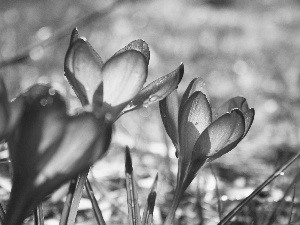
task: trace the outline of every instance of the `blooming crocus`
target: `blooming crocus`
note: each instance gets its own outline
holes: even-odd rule
[[[8,144],[10,156],[13,168],[13,179],[12,188],[8,211],[6,215],[6,224],[15,225],[21,224],[26,216],[45,196],[53,191],[65,182],[74,177],[79,173],[86,170],[97,160],[104,154],[109,145],[111,133],[111,126],[90,112],[83,111],[75,115],[68,115],[65,101],[57,91],[48,85],[36,84],[15,99],[24,101],[24,108],[18,125],[11,134],[8,139]]]
[[[17,125],[23,109],[24,103],[21,99],[15,99],[14,101],[10,102],[9,102],[6,89],[4,82],[2,78],[0,78],[0,141],[7,138],[12,132]]]
[[[160,109],[163,122],[167,132],[176,148],[176,154],[178,157],[178,173],[176,190],[171,209],[167,218],[164,224],[171,224],[175,214],[176,209],[184,192],[196,175],[198,171],[207,161],[211,161],[219,157],[232,150],[245,136],[250,128],[254,118],[254,108],[249,108],[245,98],[239,97],[232,98],[223,105],[215,110],[213,114],[207,96],[207,92],[204,81],[199,77],[191,82],[183,95],[180,105],[178,103],[178,99],[176,90],[160,102]]]
[[[71,38],[70,45],[65,58],[65,75],[82,104],[83,105],[92,105],[94,113],[97,117],[105,115],[108,120],[113,121],[121,115],[125,113],[144,106],[147,106],[164,98],[176,88],[181,80],[184,70],[182,64],[172,72],[156,80],[144,88],[142,88],[147,79],[150,56],[148,45],[145,41],[139,39],[132,42],[120,50],[104,63],[101,58],[88,42],[83,38],[79,38],[77,30],[74,28]]]

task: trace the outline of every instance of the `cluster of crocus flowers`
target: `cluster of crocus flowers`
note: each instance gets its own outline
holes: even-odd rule
[[[47,195],[64,183],[87,169],[107,151],[110,142],[113,122],[119,117],[125,113],[163,99],[176,89],[183,76],[183,64],[170,73],[154,81],[143,88],[148,74],[148,68],[150,53],[147,43],[141,40],[133,41],[115,54],[104,63],[101,58],[87,41],[83,38],[78,37],[78,33],[75,28],[72,33],[69,47],[65,59],[65,75],[84,107],[75,115],[68,115],[66,104],[62,96],[49,85],[37,84],[22,93],[13,101],[9,103],[3,81],[0,82],[0,103],[2,107],[0,111],[0,119],[1,123],[0,137],[8,142],[9,151],[13,169],[13,184],[5,224],[15,225],[20,224],[32,209]]]
[[[196,175],[199,170],[207,161],[211,161],[231,151],[245,136],[250,128],[254,118],[254,108],[249,108],[245,98],[237,97],[231,99],[213,112],[210,105],[204,81],[200,77],[191,81],[183,96],[179,106],[177,93],[176,89],[168,96],[160,102],[160,108],[161,116],[167,132],[175,146],[178,159],[178,167],[177,184],[172,205],[164,225],[170,225],[174,218],[176,210],[180,202],[181,197]]]

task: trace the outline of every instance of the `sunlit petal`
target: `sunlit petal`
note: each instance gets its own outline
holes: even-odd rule
[[[138,51],[142,53],[146,59],[147,65],[149,64],[150,57],[150,53],[148,45],[144,40],[140,39],[130,42],[127,46],[126,46],[118,51],[115,55],[122,53],[129,50],[134,50]]]
[[[178,97],[177,90],[175,89],[174,91],[165,98],[159,102],[159,105],[161,117],[165,128],[167,133],[171,139],[176,149],[176,156],[178,157],[180,149],[179,148],[178,126],[178,108],[179,110]]]
[[[65,75],[78,97],[83,105],[85,105],[92,102],[94,93],[97,88],[102,81],[101,70],[103,63],[100,57],[91,46],[88,42],[83,39],[78,38],[71,44],[66,54],[65,59]]]
[[[114,56],[107,61],[104,65],[102,69],[103,77],[103,101],[111,107],[113,108],[111,109],[120,113],[123,108],[126,107],[121,104],[127,103],[136,96],[141,89],[146,80],[147,76],[147,65],[145,57],[140,52],[133,50],[129,50]],[[121,105],[124,107],[117,107]]]
[[[182,115],[179,115],[179,137],[180,145],[179,164],[181,175],[185,172],[191,160],[193,148],[197,140],[203,131],[208,127],[211,122],[211,109],[208,101],[207,100],[205,95],[201,92],[197,91],[190,96],[183,107]]]

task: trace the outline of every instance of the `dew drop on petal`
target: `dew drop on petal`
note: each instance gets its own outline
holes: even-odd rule
[[[56,94],[56,90],[54,88],[50,88],[52,89],[49,89],[48,93],[53,96],[54,95]]]
[[[43,106],[46,106],[47,104],[47,99],[44,99],[44,98],[40,100],[40,104]]]
[[[286,174],[283,172],[281,172],[280,175],[283,176]]]
[[[159,99],[159,96],[157,95],[151,95],[153,96],[149,96],[149,102],[154,102]]]

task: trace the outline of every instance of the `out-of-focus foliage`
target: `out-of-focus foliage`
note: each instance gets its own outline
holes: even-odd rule
[[[251,130],[237,149],[214,163],[220,179],[219,187],[225,203],[223,208],[230,207],[233,200],[242,198],[246,195],[277,166],[287,160],[294,152],[299,150],[300,98],[299,80],[300,76],[299,36],[300,4],[298,0],[278,0],[248,1],[226,0],[227,4],[220,5],[217,1],[191,0],[185,1],[168,0],[164,1],[136,1],[124,4],[105,17],[78,28],[105,60],[132,40],[143,39],[149,44],[151,53],[148,82],[155,80],[159,76],[169,72],[182,61],[185,65],[185,75],[178,91],[181,95],[191,79],[200,76],[207,81],[212,104],[218,106],[227,99],[237,95],[246,96],[250,105],[256,109],[256,118]],[[137,168],[136,174],[138,182],[142,188],[149,188],[157,170],[161,173],[161,190],[156,198],[160,208],[154,210],[154,221],[160,223],[160,218],[166,214],[168,208],[164,198],[172,190],[168,183],[173,181],[168,174],[177,170],[174,149],[170,149],[171,164],[165,163],[166,148],[172,148],[171,142],[164,134],[157,107],[148,107],[124,116],[117,123],[118,129],[113,139],[114,147],[102,165],[96,165],[92,173],[100,181],[103,188],[97,192],[101,198],[100,206],[109,224],[118,224],[119,219],[113,215],[123,215],[126,205],[125,193],[122,189],[125,180],[121,179],[123,172],[119,165],[123,163],[123,154],[119,154],[118,146],[126,144],[134,149],[133,162]],[[28,46],[53,36],[58,29],[107,5],[107,1],[26,1],[15,0],[0,2],[0,60],[6,60],[18,53]],[[0,69],[8,89],[10,99],[36,82],[52,82],[53,86],[72,99],[70,103],[71,110],[80,105],[71,89],[66,89],[67,83],[63,76],[63,66],[64,58],[69,42],[69,36],[46,48],[38,47],[30,51],[29,58],[22,63]],[[209,171],[205,171],[204,178],[199,181],[201,188],[206,190],[203,201],[210,204],[205,206],[213,224],[218,220],[214,200],[214,180]],[[195,193],[196,186],[195,182],[178,212],[178,217],[182,216],[182,224],[189,223],[184,215],[195,220],[198,216],[188,203],[192,198],[189,193]],[[3,177],[7,172],[7,166],[1,164],[0,197],[4,200],[8,198],[10,183]],[[278,199],[282,194],[281,188],[291,179],[285,175],[267,194],[271,200]],[[81,208],[83,213],[79,215],[79,220],[92,217],[92,213],[85,208],[83,199]],[[270,211],[268,199],[263,197],[266,204],[257,203],[253,208],[263,208]],[[8,151],[2,151],[0,157],[4,158]],[[50,217],[55,218],[53,211],[49,210]],[[113,192],[106,198],[106,190]],[[167,170],[167,165],[171,165],[171,171]],[[168,146],[164,145],[167,138]]]

